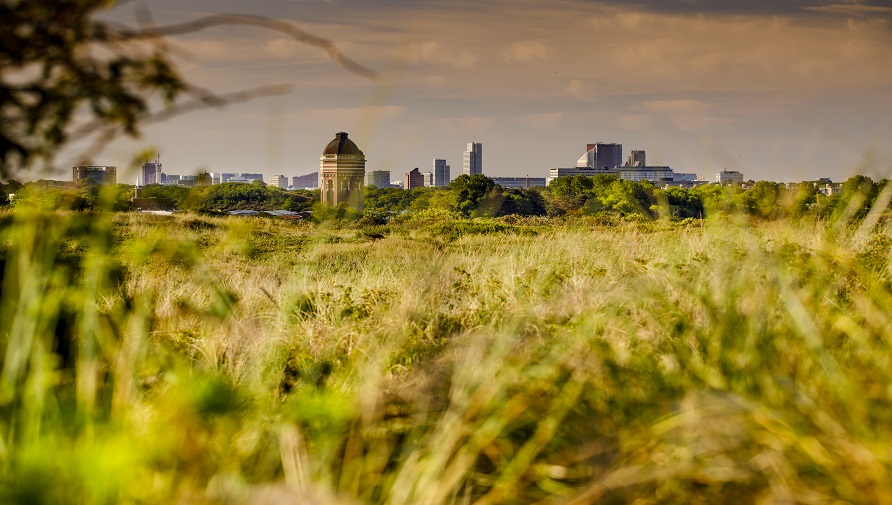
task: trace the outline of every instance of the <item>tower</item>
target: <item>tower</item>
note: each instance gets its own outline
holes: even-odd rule
[[[449,185],[450,181],[450,168],[443,159],[436,159],[433,161],[434,185],[436,187],[444,187]]]
[[[463,171],[465,175],[483,174],[482,167],[482,143],[472,143],[467,143],[467,149],[464,153],[463,164]]]
[[[349,140],[347,132],[338,132],[336,136],[325,148],[320,159],[320,183],[322,202],[329,206],[337,206],[342,203],[360,211],[363,207],[363,193],[365,174],[365,165],[366,159],[363,153],[353,141]]]

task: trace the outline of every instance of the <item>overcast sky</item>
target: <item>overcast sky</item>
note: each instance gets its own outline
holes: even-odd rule
[[[321,151],[337,131],[346,130],[368,157],[367,169],[391,170],[394,181],[415,166],[429,171],[434,158],[445,158],[458,176],[466,142],[483,142],[483,170],[488,176],[547,176],[549,167],[573,166],[589,142],[621,142],[626,156],[633,149],[647,150],[647,162],[713,178],[723,168],[743,171],[746,178],[793,181],[823,177],[841,180],[855,173],[892,177],[892,1],[644,0],[635,3],[576,0],[350,0],[154,0],[148,4],[158,24],[187,20],[210,13],[244,13],[289,21],[310,32],[329,38],[349,57],[382,73],[376,82],[350,73],[331,61],[325,53],[276,33],[248,27],[218,27],[174,39],[177,47],[189,54],[178,61],[187,80],[222,93],[264,84],[290,83],[291,94],[185,115],[148,128],[138,141],[118,141],[93,161],[125,166],[138,149],[158,148],[167,173],[222,172],[258,172],[291,176],[317,171]],[[111,14],[116,21],[134,22],[133,4],[122,5]]]

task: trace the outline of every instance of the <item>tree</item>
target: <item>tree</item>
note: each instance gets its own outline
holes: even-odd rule
[[[44,0],[2,0],[0,4],[0,17],[4,25],[0,33],[0,115],[0,177],[29,168],[41,161],[48,165],[61,145],[80,140],[92,140],[91,146],[84,154],[88,159],[119,134],[138,136],[140,126],[199,108],[247,100],[257,96],[285,92],[288,86],[268,86],[221,96],[193,85],[185,80],[171,61],[164,38],[193,32],[221,25],[241,25],[273,30],[325,51],[329,57],[348,71],[373,79],[376,73],[344,56],[329,40],[308,33],[287,22],[252,16],[214,15],[179,24],[163,26],[144,25],[137,30],[119,26],[95,19],[101,12],[115,5],[110,0],[63,0],[48,2]],[[149,106],[155,98],[161,98],[162,108],[154,110]]]
[[[454,199],[454,209],[465,216],[469,216],[478,209],[481,201],[488,191],[494,188],[495,184],[493,180],[481,174],[470,175],[462,174],[451,182],[449,187]]]

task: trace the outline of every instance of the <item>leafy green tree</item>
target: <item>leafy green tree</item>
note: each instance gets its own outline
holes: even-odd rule
[[[8,196],[6,192],[2,190],[0,190],[0,206],[5,206],[9,204],[9,200]]]
[[[481,201],[486,194],[495,187],[494,181],[486,176],[480,174],[470,175],[462,174],[451,182],[449,187],[454,199],[453,208],[462,215],[469,216],[478,209]]]
[[[671,187],[665,190],[658,189],[654,190],[654,197],[660,210],[664,211],[666,215],[676,218],[699,218],[703,216],[704,212],[704,207],[699,195],[686,189],[677,187]]]

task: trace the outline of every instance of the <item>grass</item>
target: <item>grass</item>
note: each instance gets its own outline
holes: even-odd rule
[[[886,503],[892,501],[889,445],[892,440],[890,224],[877,214],[859,222],[713,220],[646,223],[618,219],[411,221],[365,229],[305,225],[267,219],[15,212],[0,215],[4,279],[0,310],[3,367],[0,384],[0,500],[12,503],[357,503],[410,504],[583,503]]]

